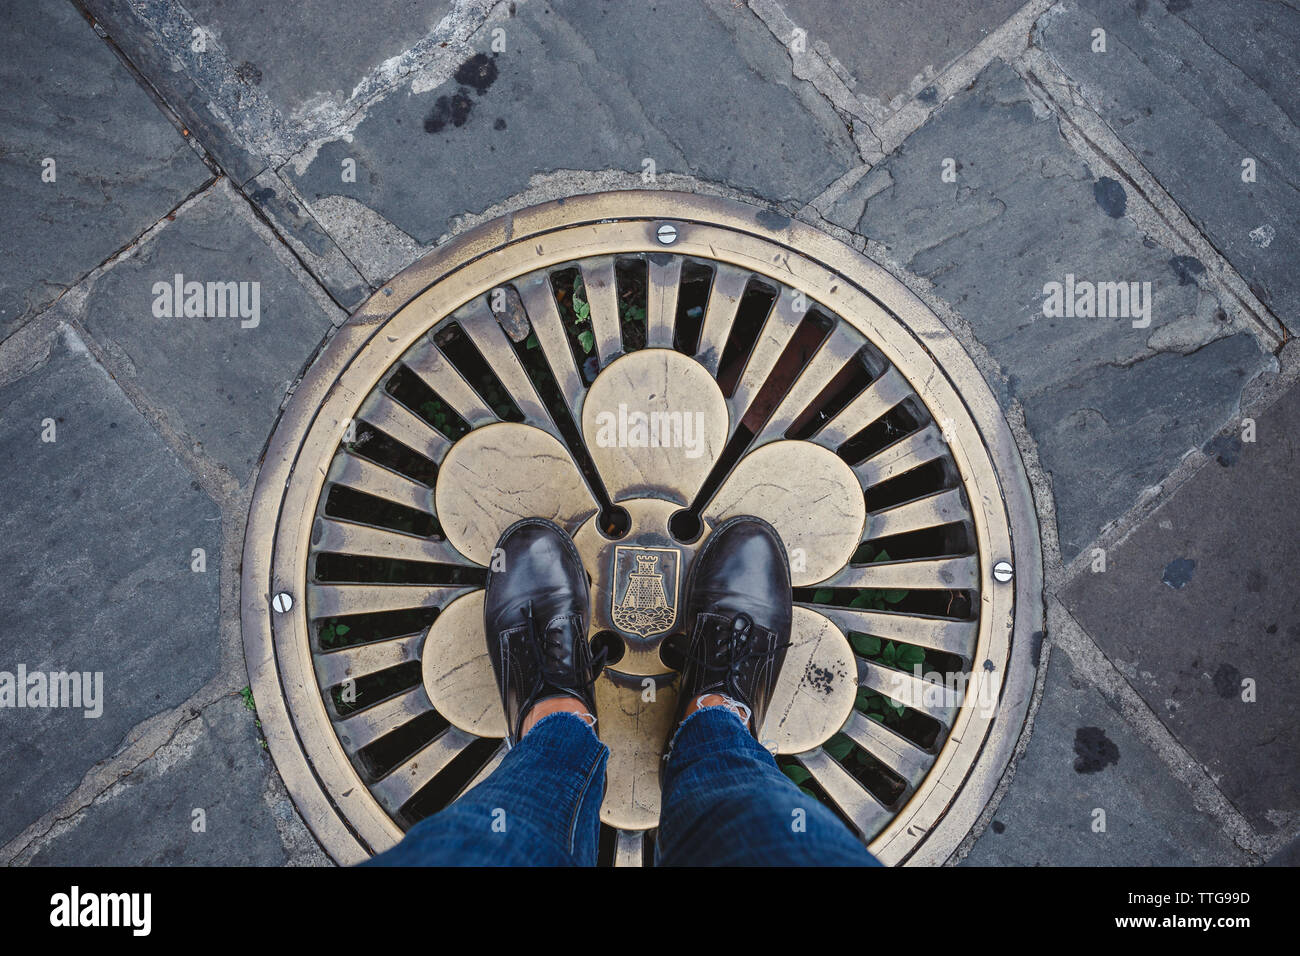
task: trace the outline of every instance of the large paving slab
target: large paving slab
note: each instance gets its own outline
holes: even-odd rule
[[[375,96],[443,52],[442,47],[484,16],[476,5],[440,0],[373,0],[362,11],[348,0],[310,0],[292,3],[256,4],[223,0],[83,0],[98,25],[139,69],[233,182],[251,196],[281,236],[344,309],[352,310],[373,291],[352,263],[278,177],[274,169],[306,144],[331,133]]]
[[[259,89],[288,121],[322,103],[342,104],[371,71],[410,48],[435,28],[452,6],[451,0],[368,0],[363,9],[342,0],[297,0],[293,3],[252,4],[239,0],[185,0],[184,6],[201,27],[209,31],[230,62],[236,64],[236,79]]]
[[[990,825],[975,843],[965,861],[967,865],[1188,866],[1242,864],[1246,858],[1213,820],[1194,809],[1192,795],[1137,736],[1094,686],[1076,674],[1064,652],[1052,653],[1041,705],[1035,719],[1032,737]]]
[[[923,92],[928,80],[994,30],[1022,5],[1023,0],[857,0],[851,4],[841,0],[781,0],[780,5],[798,28],[805,30],[810,48],[823,42],[849,74],[855,94],[877,107],[897,106],[895,99]]]
[[[1055,118],[1032,98],[1019,75],[999,60],[984,70],[970,89],[955,97],[842,198],[828,214],[834,221],[882,243],[892,258],[923,278],[966,319],[1008,377],[1001,401],[1020,400],[1043,462],[1052,475],[1061,551],[1067,562],[1136,501],[1144,488],[1158,483],[1190,448],[1200,445],[1232,415],[1244,383],[1273,362],[1250,333],[1234,328],[1212,291],[1197,284],[1205,266],[1195,259],[1177,256],[1140,231],[1126,213],[1124,186],[1109,177],[1095,178],[1062,138]],[[1118,317],[1049,317],[1047,284],[1077,281],[1149,283],[1151,310]],[[943,180],[946,159],[957,179]]]
[[[428,90],[410,83],[369,106],[364,119],[346,135],[295,158],[283,170],[311,206],[335,197],[361,204],[424,245],[438,240],[458,214],[482,210],[525,189],[534,175],[560,169],[645,171],[644,160],[653,160],[655,173],[688,173],[775,200],[800,204],[817,195],[855,162],[856,152],[845,125],[807,83],[793,79],[788,53],[747,10],[718,14],[699,0],[661,0],[653,5],[580,0],[550,3],[528,0],[509,19],[488,21],[470,40],[475,52],[448,81]],[[343,163],[350,158],[356,165],[356,182],[342,182]],[[504,30],[505,51],[492,52],[493,30]]]
[[[111,755],[138,722],[184,701],[215,674],[218,666],[218,598],[220,513],[75,336],[67,334],[53,343],[48,359],[23,376],[0,387],[0,461],[4,461],[4,506],[0,510],[0,580],[4,580],[5,610],[0,620],[0,671],[101,673],[102,693],[91,706],[32,709],[0,706],[0,762],[6,781],[0,792],[0,844],[11,838],[69,794],[93,764]],[[206,572],[192,571],[192,550],[206,551]],[[5,701],[4,677],[0,675],[0,702]]]
[[[272,761],[260,748],[253,714],[234,696],[224,698],[184,724],[172,739],[122,781],[73,818],[29,860],[32,865],[59,866],[251,865],[278,866],[286,862],[286,852],[278,833],[273,803],[266,798]]]
[[[235,182],[242,185],[318,133],[360,107],[375,91],[389,85],[451,33],[434,31],[454,5],[448,0],[373,0],[361,8],[347,0],[302,0],[292,3],[253,3],[223,0],[81,0],[98,24],[159,92]]]
[[[98,278],[87,296],[82,321],[122,367],[118,373],[135,385],[175,430],[193,439],[209,455],[226,466],[242,482],[247,478],[264,446],[289,385],[298,377],[331,325],[330,306],[288,254],[254,218],[244,199],[222,182],[181,210],[174,219]],[[176,315],[175,276],[182,276],[182,312],[186,311],[190,283],[202,283],[201,315]],[[236,284],[242,311],[237,311],[225,297],[226,284]],[[209,302],[210,284],[221,284],[222,296]]]
[[[1260,833],[1300,820],[1300,746],[1295,733],[1300,721],[1300,591],[1296,587],[1297,544],[1300,540],[1300,512],[1295,505],[1300,448],[1300,388],[1295,388],[1256,419],[1256,441],[1242,443],[1238,431],[1216,438],[1209,447],[1217,458],[1193,477],[1107,557],[1106,572],[1083,574],[1062,597],[1069,609],[1183,745],[1206,767],[1218,786]]]
[[[0,275],[0,338],[47,305],[63,291],[164,216],[211,176],[205,164],[71,3],[5,4],[0,15],[0,188],[0,229],[4,234],[5,265]],[[47,160],[53,160],[53,181],[46,181]]]
[[[1293,265],[1300,244],[1300,11],[1273,0],[1162,3],[1150,0],[1071,0],[1054,8],[1039,21],[1038,42],[1081,87],[1083,95],[1249,284],[1251,290],[1294,332],[1300,329],[1300,274]],[[1092,53],[1092,30],[1106,30],[1106,52]],[[1243,161],[1254,162],[1254,182],[1243,182]]]

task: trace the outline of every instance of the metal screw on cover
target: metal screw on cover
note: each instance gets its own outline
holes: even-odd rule
[[[1001,560],[994,565],[993,571],[993,575],[996,580],[1001,583],[1005,583],[1011,581],[1013,576],[1013,567],[1009,561]]]
[[[282,592],[274,596],[272,603],[273,609],[278,613],[285,613],[292,609],[293,605],[293,600],[291,595],[286,592]]]
[[[665,223],[658,228],[657,233],[657,237],[660,243],[664,245],[671,245],[677,240],[677,230],[673,225]]]

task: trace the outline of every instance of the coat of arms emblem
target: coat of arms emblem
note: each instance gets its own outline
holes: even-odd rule
[[[668,631],[675,623],[677,615],[680,554],[676,549],[642,548],[631,546],[617,546],[614,553],[613,584],[611,600],[611,617],[616,627],[629,633],[647,637]]]

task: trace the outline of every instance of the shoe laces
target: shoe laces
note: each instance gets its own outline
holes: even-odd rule
[[[556,626],[541,627],[534,613],[533,603],[529,601],[525,606],[524,615],[528,623],[530,636],[539,648],[543,658],[543,672],[550,684],[550,678],[560,670],[566,656],[569,639],[563,628]],[[588,697],[592,696],[595,681],[607,662],[608,656],[608,647],[603,645],[591,660],[591,678],[583,684]],[[557,689],[563,690],[569,689],[552,683]],[[583,636],[579,633],[574,640],[584,640]]]
[[[717,642],[697,641],[691,659],[703,668],[702,686],[706,688],[718,685],[728,686],[728,679],[737,673],[742,665],[750,660],[768,656],[774,652],[791,646],[790,640],[768,648],[754,646],[752,641],[755,625],[751,617],[743,612],[739,612],[729,621],[708,621],[705,626],[716,631],[726,629],[719,654]]]

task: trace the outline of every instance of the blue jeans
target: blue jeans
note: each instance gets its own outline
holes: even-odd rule
[[[657,865],[815,865],[874,866],[880,864],[835,814],[795,787],[735,714],[722,707],[705,707],[688,717],[677,731],[663,775],[663,799],[656,849]],[[608,749],[580,717],[562,712],[543,717],[506,756],[490,776],[451,805],[414,826],[397,846],[371,859],[367,865],[554,866],[596,865]]]

